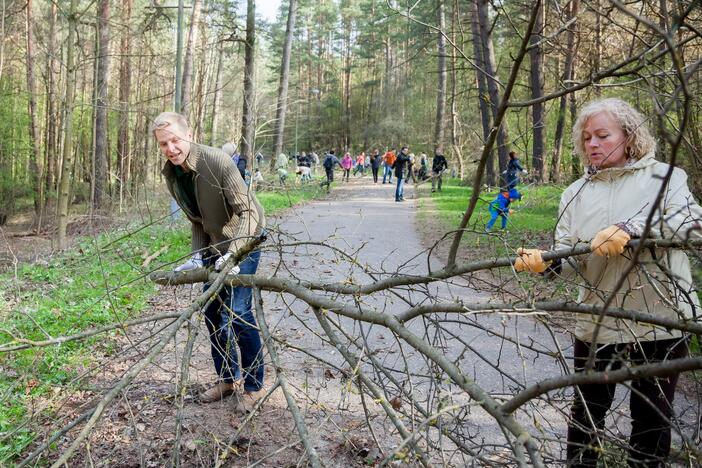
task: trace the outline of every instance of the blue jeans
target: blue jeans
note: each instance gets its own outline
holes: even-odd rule
[[[391,166],[386,165],[384,166],[383,179],[383,184],[387,183],[386,182],[386,177],[388,178],[388,182],[392,184],[392,170]]]
[[[404,178],[400,177],[397,177],[397,183],[395,195],[395,200],[398,201],[402,199],[403,199],[404,189]]]
[[[486,230],[491,230],[496,221],[498,216],[502,217],[501,218],[501,228],[506,230],[508,218],[506,213],[500,210],[494,209],[491,207],[490,209],[491,217],[486,226]]]
[[[252,309],[252,287],[242,287],[224,286],[220,291],[217,298],[208,305],[204,313],[211,344],[211,352],[216,372],[222,382],[232,383],[240,379],[241,375],[236,347],[238,345],[241,355],[241,366],[244,372],[244,391],[257,391],[263,387],[264,367],[261,341]],[[255,274],[260,260],[260,251],[254,251],[239,264],[240,274]],[[209,257],[205,261],[206,266],[214,264],[216,257]],[[205,283],[204,292],[210,287],[210,283]]]

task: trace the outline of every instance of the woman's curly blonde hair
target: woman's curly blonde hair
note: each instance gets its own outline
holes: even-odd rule
[[[583,137],[583,127],[590,118],[600,113],[604,112],[613,117],[623,130],[626,136],[626,155],[637,160],[647,154],[656,151],[656,141],[650,132],[646,124],[646,119],[641,113],[628,103],[618,98],[608,98],[590,102],[581,109],[574,125],[572,134],[574,149],[583,162],[587,166],[589,162],[584,146]]]

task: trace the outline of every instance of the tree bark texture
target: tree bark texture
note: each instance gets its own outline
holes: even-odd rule
[[[484,64],[484,71],[490,100],[489,102],[493,120],[496,120],[497,115],[500,104],[500,100],[498,88],[496,65],[492,37],[491,25],[488,13],[488,0],[476,0],[477,4],[478,16]],[[501,173],[506,170],[508,161],[507,134],[504,123],[496,130],[498,132],[497,137],[497,141],[499,172]]]
[[[255,71],[255,41],[256,37],[255,26],[255,0],[247,0],[247,14],[246,31],[245,54],[244,87],[244,93],[242,123],[242,132],[240,148],[240,152],[242,156],[246,157],[248,161],[252,161],[253,155],[255,131],[254,125],[255,101],[254,75]]]
[[[193,0],[191,17],[183,65],[182,95],[181,100],[182,112],[186,117],[190,117],[189,114],[191,110],[193,71],[193,51],[197,33],[197,26],[199,22],[201,4],[201,0]]]
[[[561,176],[561,169],[562,151],[565,128],[567,101],[568,95],[564,95],[559,98],[559,103],[555,133],[553,153],[550,169],[549,180],[555,183],[560,182]],[[576,44],[577,22],[573,21],[566,33],[567,40],[562,78],[562,84],[566,89],[572,85],[573,73],[573,66],[576,53]],[[571,0],[568,16],[568,20],[572,19],[576,20],[579,7],[579,0]]]
[[[444,117],[446,102],[446,93],[447,89],[446,82],[446,51],[445,26],[444,4],[443,0],[437,0],[437,12],[439,28],[437,50],[438,48],[438,76],[437,103],[434,136],[434,146],[436,150],[443,152],[443,145],[445,132],[444,121]]]
[[[545,8],[543,2],[536,8],[539,8],[530,42],[530,79],[531,95],[532,99],[540,99],[543,95],[543,46],[541,43],[544,25],[544,16]],[[542,182],[544,177],[544,163],[543,159],[544,149],[544,131],[545,123],[544,102],[538,102],[532,106],[532,126],[533,132],[532,165],[537,181]]]
[[[98,48],[96,78],[96,101],[95,124],[95,174],[93,200],[93,209],[104,209],[109,189],[107,177],[108,129],[108,92],[110,57],[110,31],[109,27],[110,13],[110,0],[99,0],[98,5]]]
[[[275,142],[273,154],[273,161],[282,152],[284,136],[288,94],[290,57],[291,55],[293,34],[295,27],[296,5],[296,0],[289,0],[288,13],[281,65],[278,90],[276,115],[275,136]]]
[[[29,124],[29,134],[31,150],[32,154],[29,160],[32,177],[34,201],[34,207],[37,224],[37,232],[41,227],[44,198],[43,196],[42,173],[41,165],[37,162],[40,156],[39,141],[39,133],[37,125],[37,114],[36,91],[34,64],[34,42],[33,25],[32,0],[27,0],[26,7],[26,73],[28,97],[28,108],[30,120]]]
[[[121,210],[126,196],[130,191],[129,187],[131,166],[129,127],[130,121],[129,117],[130,107],[129,102],[131,83],[131,36],[130,21],[132,9],[132,0],[123,0],[121,14],[123,31],[121,35],[120,46],[119,93],[119,124],[117,146],[117,154],[119,170],[119,201]]]
[[[483,133],[483,145],[487,142],[491,127],[492,115],[488,106],[489,102],[489,94],[487,88],[487,83],[485,73],[485,64],[483,48],[483,44],[480,33],[480,23],[478,17],[478,2],[474,0],[471,4],[471,31],[475,69],[482,129]],[[486,181],[490,186],[494,186],[496,182],[494,164],[494,151],[491,151],[486,162]]]
[[[65,109],[63,136],[63,159],[57,199],[57,218],[58,218],[56,243],[59,250],[66,247],[66,232],[68,223],[69,207],[69,195],[72,167],[71,161],[73,149],[73,127],[72,122],[73,118],[74,86],[76,75],[74,52],[78,47],[74,44],[77,22],[78,0],[71,0],[68,20],[69,24],[69,29],[67,41],[66,68],[66,87],[64,103]]]

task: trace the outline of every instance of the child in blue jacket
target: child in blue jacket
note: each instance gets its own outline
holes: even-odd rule
[[[488,222],[485,229],[489,232],[495,223],[498,217],[501,217],[501,229],[506,229],[508,220],[510,203],[515,200],[521,200],[521,195],[514,187],[508,191],[501,191],[494,200],[489,203],[488,207],[491,214],[491,218]]]

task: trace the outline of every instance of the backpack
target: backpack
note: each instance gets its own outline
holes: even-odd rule
[[[333,158],[331,156],[327,156],[323,162],[323,165],[325,169],[332,169],[334,164]]]

